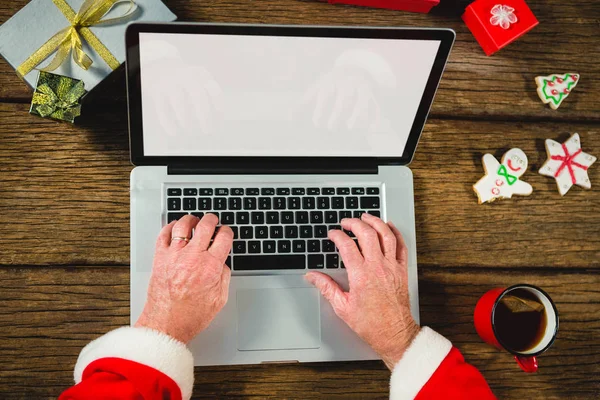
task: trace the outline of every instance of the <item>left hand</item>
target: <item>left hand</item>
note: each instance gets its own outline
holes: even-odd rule
[[[148,296],[144,309],[135,326],[150,328],[164,333],[186,344],[207,327],[227,301],[231,272],[225,261],[231,249],[233,240],[233,231],[228,226],[222,226],[215,237],[213,243],[209,246],[219,219],[213,214],[206,214],[202,219],[189,215],[171,223],[161,230],[157,242],[152,274],[148,290]],[[191,238],[194,228],[194,237],[187,242],[182,240],[172,240],[173,237]]]

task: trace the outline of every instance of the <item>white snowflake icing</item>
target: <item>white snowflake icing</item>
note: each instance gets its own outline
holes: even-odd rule
[[[579,135],[575,132],[566,142],[562,144],[550,139],[546,139],[546,147],[548,158],[539,171],[541,175],[553,177],[556,181],[560,195],[565,195],[573,185],[577,185],[586,189],[591,189],[591,183],[588,174],[588,169],[597,159],[597,158],[581,150],[581,141]]]
[[[504,29],[509,29],[510,25],[517,22],[517,18],[514,12],[514,8],[504,5],[496,4],[491,10],[492,17],[490,19],[490,23],[493,25],[498,25]]]

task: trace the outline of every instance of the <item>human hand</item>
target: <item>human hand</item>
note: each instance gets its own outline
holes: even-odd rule
[[[219,219],[213,214],[206,214],[202,219],[189,215],[170,223],[161,230],[157,241],[152,273],[145,308],[134,326],[154,329],[164,333],[186,344],[208,326],[227,301],[231,272],[225,261],[232,247],[233,235],[232,229],[224,225],[218,230],[213,243],[209,245]],[[183,240],[171,240],[175,237],[191,237],[194,228],[194,237],[187,242]]]
[[[349,236],[340,230],[329,230],[329,237],[336,245],[348,272],[349,292],[344,292],[336,282],[328,275],[314,271],[308,273],[305,278],[320,290],[323,296],[329,301],[337,315],[368,344],[380,355],[389,369],[393,369],[420,329],[411,314],[409,301],[407,272],[408,252],[400,232],[391,222],[387,224],[377,217],[364,213],[360,219],[342,219],[341,226],[345,229],[353,232],[358,238],[360,250]]]

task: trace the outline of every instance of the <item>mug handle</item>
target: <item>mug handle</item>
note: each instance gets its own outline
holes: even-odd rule
[[[515,360],[519,366],[524,372],[528,373],[532,373],[537,372],[538,368],[538,362],[536,357],[534,356],[530,357],[524,356],[514,356]]]

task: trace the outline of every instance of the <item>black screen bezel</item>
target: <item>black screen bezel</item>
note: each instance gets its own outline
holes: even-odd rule
[[[131,162],[135,165],[187,165],[192,166],[218,164],[226,164],[234,171],[238,165],[242,170],[254,164],[270,164],[275,171],[278,166],[293,166],[298,167],[314,165],[351,165],[358,159],[369,162],[374,162],[378,165],[408,165],[412,159],[455,38],[455,33],[452,29],[376,27],[341,27],[261,25],[192,23],[135,23],[129,25],[126,32],[126,61]],[[144,32],[155,33],[173,33],[276,36],[393,39],[440,40],[440,45],[402,156],[398,157],[315,157],[311,156],[291,157],[264,156],[260,157],[170,156],[144,156],[143,140],[142,102],[139,45],[139,34]]]

